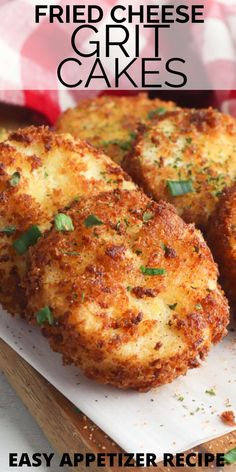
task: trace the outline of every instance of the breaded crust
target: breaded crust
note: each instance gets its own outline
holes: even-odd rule
[[[172,102],[167,102],[157,99],[150,100],[145,92],[137,95],[128,97],[126,96],[104,96],[93,99],[82,100],[76,108],[67,110],[59,119],[56,125],[56,129],[61,132],[69,132],[76,138],[84,139],[96,147],[100,148],[116,162],[120,164],[124,157],[131,149],[138,123],[148,121],[153,114],[162,113],[166,110],[173,109],[176,105]]]
[[[144,391],[171,381],[189,368],[199,366],[199,359],[204,358],[213,342],[217,342],[225,335],[228,322],[228,307],[226,299],[217,284],[217,269],[210,252],[199,231],[179,218],[172,206],[164,202],[157,204],[138,191],[115,190],[73,203],[72,207],[66,212],[73,221],[74,230],[70,232],[58,232],[54,227],[30,249],[30,263],[25,284],[27,289],[28,301],[27,311],[30,322],[35,323],[35,314],[43,308],[49,307],[53,318],[52,327],[46,322],[42,325],[43,332],[49,339],[52,349],[61,353],[66,364],[73,363],[81,368],[90,378],[122,388],[131,388]],[[94,219],[98,224],[90,226]]]
[[[71,203],[74,199],[86,195],[93,195],[105,190],[116,188],[134,188],[134,185],[120,168],[102,153],[80,140],[76,141],[69,135],[63,135],[55,134],[45,127],[31,127],[12,132],[4,142],[0,144],[0,216],[1,220],[0,233],[0,271],[1,281],[0,302],[12,313],[19,312],[24,304],[23,293],[20,287],[22,275],[25,271],[26,255],[19,256],[12,246],[13,242],[33,224],[38,225],[42,232],[49,227],[54,214],[61,208]],[[9,226],[14,229],[13,234],[6,234],[6,230]]]
[[[234,308],[236,307],[236,183],[231,188],[225,189],[217,205],[216,209],[209,222],[208,235],[208,240],[216,261],[218,262],[221,276],[222,284],[231,303]]]
[[[223,114],[211,108],[203,110],[180,110],[168,113],[152,121],[152,124],[141,129],[134,146],[134,152],[124,160],[123,167],[144,189],[149,194],[156,200],[163,199],[169,201],[176,207],[178,214],[188,222],[194,222],[205,231],[208,220],[216,205],[220,194],[225,186],[231,185],[236,176],[236,120],[228,115]],[[192,187],[193,192],[174,197],[168,185],[168,181],[185,181],[186,179]]]

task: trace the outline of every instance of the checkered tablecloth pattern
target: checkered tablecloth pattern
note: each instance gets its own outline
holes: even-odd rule
[[[40,3],[36,0],[0,0],[0,101],[27,106],[46,115],[49,121],[53,123],[62,110],[74,105],[82,98],[89,97],[102,92],[77,90],[48,90],[46,86],[49,73],[48,58],[40,54],[40,49],[32,51],[30,45],[35,38],[43,22],[36,26],[32,20],[34,5]],[[205,0],[206,16],[205,25],[201,28],[202,34],[193,39],[200,60],[207,73],[211,89],[214,90],[214,105],[220,106],[223,111],[228,112],[236,116],[236,0]],[[215,78],[222,74],[222,82],[226,74],[232,78],[230,90],[216,91]],[[103,6],[104,11],[119,2],[110,0],[101,0],[98,4]],[[35,90],[27,90],[28,77],[35,79]],[[147,54],[148,44],[145,40],[141,54]],[[148,3],[155,3],[148,0],[134,2],[138,5]],[[71,3],[60,1],[48,0],[48,3]],[[96,3],[89,0],[88,3]]]

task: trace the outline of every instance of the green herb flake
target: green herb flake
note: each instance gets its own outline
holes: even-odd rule
[[[235,449],[230,450],[226,453],[224,455],[224,460],[226,464],[232,464],[236,462],[236,448],[233,448]]]
[[[142,273],[142,274],[151,276],[160,275],[164,275],[166,274],[166,270],[162,268],[153,268],[142,266],[141,265],[140,270]]]
[[[54,320],[51,309],[47,306],[45,306],[37,312],[35,314],[36,319],[38,324],[41,325],[45,323],[46,321],[49,325],[53,325],[54,321]]]
[[[21,176],[19,172],[14,172],[11,177],[9,181],[9,183],[12,187],[16,187],[19,184]]]
[[[85,299],[85,293],[83,290],[81,297],[81,302],[84,303]]]
[[[126,289],[129,293],[132,289],[132,287],[131,286],[127,286]]]
[[[164,115],[167,111],[168,110],[164,107],[160,107],[158,108],[153,110],[148,113],[147,117],[148,119],[152,119],[152,118]]]
[[[177,308],[177,303],[173,303],[175,304],[169,305],[167,306],[171,309],[169,310],[175,310],[176,306]]]
[[[30,246],[33,246],[42,235],[41,231],[40,230],[37,225],[32,225],[27,231],[20,236],[17,240],[13,242],[13,246],[16,251],[20,254],[22,255],[27,251]]]
[[[74,230],[74,226],[71,217],[67,215],[62,213],[59,213],[55,215],[54,220],[55,226],[57,230],[58,231],[62,232],[63,231],[68,231],[66,232],[72,231]]]
[[[143,222],[146,223],[151,220],[154,216],[154,213],[150,211],[145,211],[143,215]]]
[[[99,226],[104,224],[96,215],[92,215],[92,214],[90,215],[85,219],[84,224],[86,228],[90,228],[95,226]]]
[[[211,389],[205,390],[205,393],[211,396],[216,396],[216,393],[214,389],[212,387]]]
[[[193,143],[192,142],[192,138],[191,137],[187,137],[186,139],[186,143],[189,144]]]
[[[173,197],[181,196],[186,194],[191,193],[195,190],[193,188],[192,181],[190,180],[180,180],[176,181],[172,180],[168,180],[167,182],[167,186],[170,193]]]
[[[0,233],[7,234],[7,235],[11,235],[16,231],[16,227],[14,226],[7,226],[5,227],[1,229],[0,228]]]

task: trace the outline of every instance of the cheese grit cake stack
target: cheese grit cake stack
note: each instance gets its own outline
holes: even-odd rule
[[[172,380],[192,367],[196,367],[209,351],[211,344],[220,341],[225,334],[228,321],[228,303],[218,283],[218,269],[200,232],[194,226],[183,221],[172,205],[163,201],[154,202],[137,187],[117,164],[100,149],[96,149],[78,137],[52,132],[46,128],[31,127],[8,134],[0,145],[1,167],[0,183],[1,189],[0,210],[1,220],[0,237],[1,304],[14,315],[19,313],[30,323],[39,325],[54,351],[61,352],[65,364],[72,363],[81,368],[90,378],[122,388],[131,388],[144,391]],[[160,102],[152,110],[148,109],[147,113],[162,114]],[[133,129],[136,133],[137,118]]]

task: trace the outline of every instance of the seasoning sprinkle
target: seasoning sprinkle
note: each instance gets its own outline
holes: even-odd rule
[[[168,180],[167,182],[167,186],[169,191],[173,197],[180,196],[190,193],[191,193],[195,190],[193,188],[192,181],[190,180],[177,180],[179,181],[172,180]]]
[[[177,303],[173,303],[175,304],[169,305],[168,306],[171,310],[175,310],[175,309],[177,305]]]

